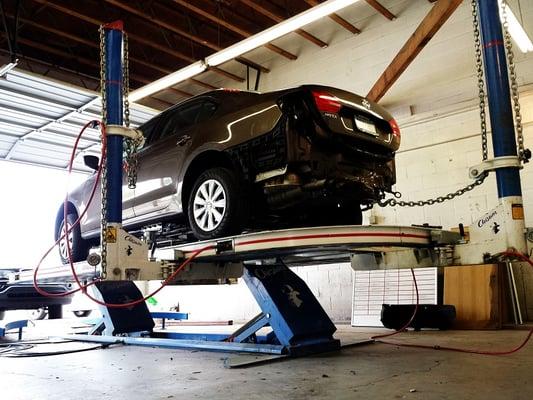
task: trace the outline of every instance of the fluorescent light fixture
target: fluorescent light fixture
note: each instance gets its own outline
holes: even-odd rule
[[[18,59],[8,64],[6,64],[1,67],[0,68],[0,77],[4,77],[4,76],[18,65]]]
[[[208,66],[216,66],[233,59],[272,41],[298,29],[306,25],[348,6],[355,3],[360,0],[328,0],[310,9],[277,24],[272,27],[239,42],[208,57],[205,60]]]
[[[255,35],[241,41],[208,57],[203,61],[196,62],[173,73],[140,88],[131,92],[128,99],[133,103],[141,99],[199,74],[207,69],[207,66],[216,66],[233,59],[239,56],[298,29],[325,16],[329,15],[339,10],[359,1],[360,0],[328,0],[316,6]]]
[[[521,51],[521,52],[525,53],[533,51],[533,44],[531,40],[528,36],[524,29],[517,19],[509,6],[506,3],[505,6],[508,25],[508,29],[509,33]],[[503,24],[502,7],[502,2],[503,1],[499,0],[500,10],[500,19]]]
[[[153,82],[133,91],[129,95],[129,101],[135,102],[143,98],[179,83],[201,73],[207,69],[206,64],[202,61],[198,61]]]

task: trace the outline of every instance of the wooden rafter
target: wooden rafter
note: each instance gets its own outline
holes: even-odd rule
[[[136,42],[155,49],[179,59],[190,63],[197,61],[197,60],[180,52],[163,45],[159,44],[147,39],[141,35],[129,32],[128,37]],[[41,4],[47,4],[48,7],[69,16],[86,22],[96,26],[100,26],[106,22],[75,11],[71,9],[47,0],[31,0]],[[220,75],[238,82],[244,82],[244,78],[218,68],[212,70]]]
[[[77,35],[53,28],[48,25],[43,24],[24,18],[19,17],[19,21],[24,24],[41,30],[72,41],[95,49],[99,49],[99,44],[93,41],[81,37]],[[175,71],[171,69],[164,67],[157,63],[149,62],[129,54],[129,61],[165,74],[169,74]],[[200,86],[211,89],[217,89],[213,86],[197,79],[196,79],[190,81]],[[6,15],[11,18],[14,17],[8,13]]]
[[[379,101],[407,68],[440,28],[453,13],[458,6],[462,3],[462,0],[438,0],[413,33],[376,82],[367,95],[367,98],[373,101]]]
[[[80,81],[83,87],[93,90],[97,90],[100,83],[99,77],[92,76],[84,73],[67,68],[66,67],[32,57],[23,55],[20,58],[19,65],[25,65],[28,71],[35,73],[35,67],[45,68],[45,72],[41,75],[46,76],[51,70],[69,77],[69,82],[74,83],[78,80]],[[0,49],[0,53],[6,54],[5,58],[9,56],[9,50]],[[86,81],[90,80],[93,85],[89,86]],[[7,61],[10,58],[6,58]]]
[[[270,19],[278,23],[283,22],[284,18],[272,11],[258,4],[254,1],[250,0],[239,0],[244,4],[251,8]],[[328,44],[315,36],[306,31],[302,29],[297,29],[295,32],[309,41],[322,48],[328,47]]]
[[[20,37],[17,39],[18,43],[43,51],[49,54],[53,54],[63,58],[73,60],[78,63],[90,67],[94,68],[98,68],[98,64],[96,60],[88,59],[84,57],[76,55],[36,41],[26,38]],[[150,83],[151,80],[143,76],[136,74],[130,74],[131,79],[139,83],[146,84]],[[1,33],[2,37],[5,34]]]
[[[189,33],[173,25],[158,18],[148,15],[143,11],[117,0],[103,0],[132,14],[149,21],[161,27],[186,38],[199,45],[210,48],[211,50],[218,51],[222,50],[222,47],[205,39]],[[297,56],[289,52],[278,47],[276,51],[279,54],[289,59],[293,60],[297,58]],[[245,59],[246,63],[253,64],[253,62]]]
[[[246,30],[216,16],[196,6],[189,3],[189,1],[179,0],[172,0],[177,4],[203,17],[212,22],[216,23],[230,31],[239,35],[244,38],[251,36],[253,33]],[[265,47],[274,52],[278,54],[283,55],[292,60],[296,59],[297,57],[291,53],[289,53],[279,47],[272,44],[266,44]],[[261,72],[265,72],[263,67]]]
[[[390,20],[392,20],[396,19],[396,16],[380,3],[379,1],[375,0],[366,0],[366,2],[380,13],[385,17]]]
[[[354,34],[358,34],[362,31],[356,27],[346,20],[335,13],[329,15],[330,20],[331,19],[349,31]],[[305,2],[311,6],[315,6],[321,3],[317,0],[304,0]]]

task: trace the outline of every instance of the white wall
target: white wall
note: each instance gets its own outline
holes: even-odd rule
[[[159,309],[168,310],[178,304],[180,311],[190,313],[190,320],[201,321],[222,321],[233,320],[237,322],[243,322],[258,314],[260,310],[245,283],[239,278],[239,283],[234,285],[167,286],[156,297]],[[353,273],[349,263],[343,263],[336,265],[324,265],[297,267],[293,269],[308,285],[332,320],[336,322],[349,322],[351,318],[351,300]],[[151,282],[148,288],[151,292],[158,287],[159,282]]]

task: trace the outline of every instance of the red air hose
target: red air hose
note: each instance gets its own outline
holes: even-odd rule
[[[103,162],[105,161],[106,147],[106,142],[107,138],[106,134],[105,125],[99,121],[95,120],[85,124],[77,137],[72,150],[68,168],[68,173],[72,173],[73,164],[78,146],[82,136],[87,128],[91,126],[100,126],[102,139],[101,159],[98,168],[96,176],[87,204],[74,223],[69,227],[67,222],[68,208],[68,192],[65,197],[64,204],[64,213],[63,217],[65,230],[55,242],[45,253],[40,260],[34,270],[33,279],[33,284],[37,292],[43,296],[50,297],[63,297],[68,296],[80,291],[90,299],[97,304],[111,308],[127,308],[141,303],[154,296],[173,280],[183,269],[199,255],[203,252],[214,248],[213,245],[203,247],[195,251],[188,259],[184,260],[176,270],[167,278],[159,285],[161,286],[145,297],[126,303],[106,303],[99,300],[87,293],[87,288],[100,280],[96,280],[83,285],[76,272],[72,259],[71,249],[69,239],[65,240],[71,271],[78,288],[70,291],[59,293],[51,293],[40,288],[37,280],[39,268],[44,260],[57,245],[71,233],[85,215],[94,197],[101,175]]]
[[[419,296],[416,278],[413,270],[411,269],[417,295],[417,302],[414,312],[409,321],[403,328],[398,331],[388,334],[374,336],[370,338],[380,343],[402,347],[419,348],[425,349],[442,350],[473,354],[496,356],[512,354],[519,351],[526,345],[533,335],[533,328],[531,328],[523,341],[515,347],[508,350],[492,351],[488,351],[472,349],[467,349],[454,347],[435,345],[423,345],[382,340],[383,338],[392,336],[401,333],[409,326],[414,319],[418,310],[419,302]],[[500,254],[500,256],[518,258],[526,262],[533,268],[533,261],[528,256],[516,251],[508,251]]]

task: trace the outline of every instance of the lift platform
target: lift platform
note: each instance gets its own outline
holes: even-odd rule
[[[189,348],[220,351],[233,351],[298,356],[311,353],[330,351],[340,348],[340,342],[333,337],[336,328],[305,282],[292,271],[288,265],[299,265],[324,264],[349,260],[355,256],[386,254],[390,255],[423,253],[433,255],[430,260],[439,259],[435,254],[441,249],[455,244],[462,239],[459,233],[424,227],[380,226],[335,226],[331,227],[304,228],[243,234],[237,236],[158,249],[154,255],[162,263],[160,280],[165,278],[165,269],[170,264],[177,264],[204,247],[209,249],[195,258],[172,284],[185,284],[202,280],[209,276],[223,283],[227,277],[235,278],[242,277],[261,309],[261,313],[231,334],[197,334],[156,331],[154,322],[145,303],[126,308],[101,307],[103,318],[88,335],[69,336],[69,339],[103,343],[117,343],[178,348]],[[125,303],[143,296],[133,281],[107,280],[94,284],[98,298],[108,303]],[[83,262],[76,265],[87,280],[90,271],[98,278],[98,268],[92,267]],[[411,267],[424,266],[423,258],[412,256]],[[61,267],[65,280],[71,268]],[[52,272],[47,271],[45,277],[49,280]],[[58,268],[54,274],[57,279],[59,272]]]

